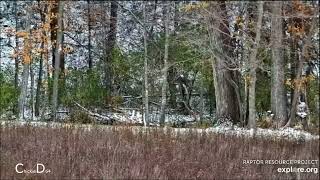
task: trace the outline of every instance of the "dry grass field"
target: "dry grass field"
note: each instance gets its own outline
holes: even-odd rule
[[[319,163],[315,165],[289,165],[243,164],[243,160],[268,160],[291,159],[310,160],[319,159],[319,141],[315,140],[304,142],[294,142],[232,137],[210,133],[196,133],[191,130],[186,134],[175,135],[160,128],[151,129],[143,133],[134,133],[130,127],[118,129],[114,127],[105,130],[98,128],[87,131],[81,128],[69,127],[52,128],[44,127],[34,127],[29,125],[12,127],[1,125],[0,154],[1,158],[0,169],[1,174],[0,179],[188,179],[193,178],[209,179],[319,179],[319,173],[291,173],[277,172],[278,167],[318,167]],[[15,166],[20,162],[24,166],[19,166],[18,171],[35,169],[37,163],[43,164],[47,170],[43,173],[16,173]]]

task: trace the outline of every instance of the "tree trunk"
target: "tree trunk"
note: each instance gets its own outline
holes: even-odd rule
[[[168,74],[167,78],[169,94],[169,105],[171,108],[176,109],[177,107],[177,100],[176,93],[177,93],[176,84],[175,86],[177,70],[174,66],[170,66],[168,70]],[[174,6],[173,27],[172,38],[174,38],[178,35],[176,33],[178,30],[178,5],[177,3],[179,2],[173,2]]]
[[[312,41],[312,36],[314,35],[314,31],[317,30],[318,26],[315,26],[318,24],[317,19],[318,18],[313,18],[310,29],[302,43],[301,53],[298,55],[299,59],[299,61],[296,75],[295,80],[299,81],[297,82],[299,83],[294,84],[294,91],[291,106],[289,117],[289,119],[285,126],[286,127],[290,127],[294,125],[295,123],[296,110],[299,96],[301,91],[301,83],[300,85],[302,71],[303,67],[303,64],[305,60],[305,58],[308,54],[308,50],[311,46]]]
[[[110,27],[107,39],[106,46],[106,58],[105,63],[106,68],[105,73],[105,77],[107,96],[107,103],[110,104],[110,99],[112,95],[112,83],[113,79],[112,64],[112,53],[116,42],[117,24],[117,15],[118,5],[116,1],[111,1],[110,16]]]
[[[311,23],[311,27],[305,39],[302,43],[301,53],[298,55],[299,59],[297,71],[295,79],[296,81],[297,79],[298,83],[294,84],[294,95],[293,95],[289,117],[289,119],[285,126],[286,127],[292,127],[295,123],[296,110],[299,96],[301,92],[301,84],[300,84],[303,67],[303,64],[305,60],[305,56],[307,56],[308,52],[308,48],[310,48],[312,41],[311,42],[313,34],[314,36],[314,31],[316,30],[318,26],[317,22],[317,18],[314,18],[312,22]]]
[[[235,123],[239,122],[240,118],[240,111],[239,102],[234,101],[239,101],[238,99],[235,85],[239,83],[234,75],[236,73],[226,67],[231,63],[229,58],[225,58],[225,56],[232,56],[232,51],[227,47],[232,47],[232,44],[228,27],[228,22],[226,21],[225,6],[225,2],[214,2],[211,4],[220,4],[220,6],[211,6],[211,11],[213,15],[209,15],[207,21],[208,28],[209,32],[209,37],[212,56],[211,58],[212,62],[213,74],[215,91],[216,103],[216,119],[227,119],[231,120]],[[215,18],[219,16],[223,19],[224,23],[223,23]],[[219,31],[215,30],[215,27],[219,27]]]
[[[144,2],[143,14],[144,16],[144,28],[143,32],[144,40],[144,126],[148,126],[149,122],[149,102],[148,85],[148,64],[147,41],[147,37],[146,20],[146,6]]]
[[[58,0],[55,0],[51,2],[51,5],[50,12],[49,12],[51,16],[50,17],[50,29],[51,37],[50,35],[51,40],[52,50],[52,66],[54,70],[55,65],[56,53],[55,55],[57,45],[56,44],[57,35],[58,21],[57,17],[58,11]]]
[[[22,81],[21,86],[21,90],[19,98],[19,119],[22,120],[24,119],[24,112],[25,102],[27,94],[28,79],[29,75],[29,65],[30,67],[29,63],[24,63],[23,66]]]
[[[28,36],[24,37],[24,43],[23,62],[23,70],[22,77],[21,90],[19,98],[19,104],[18,109],[19,115],[19,119],[22,120],[24,119],[24,110],[26,101],[27,93],[28,82],[30,66],[31,58],[30,52],[31,50],[31,38],[30,40],[31,23],[30,25],[31,12],[28,12],[28,16],[26,22],[26,29],[27,35]]]
[[[171,66],[168,70],[168,75],[167,79],[169,92],[170,93],[169,102],[170,107],[174,109],[177,108],[176,93],[175,76],[176,78],[176,70],[175,68]]]
[[[40,102],[42,83],[43,66],[43,53],[41,53],[40,63],[39,67],[38,76],[37,87],[36,92],[36,96],[35,111],[35,115],[37,118],[40,114]],[[44,48],[43,43],[42,41],[41,47]]]
[[[201,119],[199,119],[202,124],[203,121],[203,115],[205,110],[204,97],[204,82],[203,84],[204,77],[204,62],[201,62],[201,68],[202,72],[201,70],[200,83],[200,107],[199,118]]]
[[[45,48],[44,46],[46,33],[44,29],[42,33],[41,50],[41,55],[39,65],[38,77],[36,93],[35,111],[35,115],[37,118],[40,114],[40,109],[41,91],[42,86],[43,72],[43,61]],[[46,4],[43,12],[42,10],[40,13],[40,15],[42,23],[43,24],[45,24],[46,19],[45,14],[47,10]],[[40,2],[39,5],[40,9],[41,8],[40,6]]]
[[[167,89],[167,80],[168,62],[168,57],[169,39],[169,22],[170,12],[169,10],[170,6],[170,2],[168,2],[167,1],[165,17],[166,15],[165,22],[165,41],[164,60],[164,65],[162,69],[162,87],[161,94],[162,98],[161,103],[160,122],[160,126],[164,126],[165,121],[165,117],[166,101],[167,95],[166,97]]]
[[[249,118],[248,120],[249,124],[249,128],[254,129],[256,128],[256,108],[255,104],[256,96],[255,89],[256,91],[256,70],[258,65],[257,56],[258,49],[260,45],[261,31],[263,12],[263,1],[259,1],[258,8],[258,19],[256,27],[256,36],[254,42],[254,43],[250,56],[249,65],[250,63],[250,75],[249,94],[248,100],[249,104]]]
[[[52,105],[52,119],[55,120],[56,120],[56,113],[58,105],[58,83],[60,71],[60,61],[62,48],[61,46],[63,33],[62,28],[63,25],[61,24],[63,23],[62,19],[63,15],[64,1],[59,1],[58,6],[58,29],[56,42],[55,55],[55,62],[54,69],[55,67],[54,75],[53,86]]]
[[[272,50],[272,61],[273,59],[272,68],[272,81],[271,108],[275,116],[274,117],[275,122],[274,123],[276,127],[280,127],[280,124],[287,121],[287,105],[285,85],[285,61],[283,55],[283,51],[282,40],[283,36],[282,31],[283,33],[282,13],[282,1],[277,1],[272,4],[271,36]]]
[[[91,13],[90,8],[91,10],[90,4],[90,0],[87,0],[87,8],[88,24],[88,61],[89,71],[93,70],[92,69],[93,61],[92,62],[91,46],[91,20],[90,15]]]
[[[31,83],[30,86],[30,92],[31,98],[30,96],[31,102],[31,120],[35,119],[34,118],[35,100],[34,102],[34,73],[32,67],[32,63],[31,61],[29,68],[30,66],[30,79]]]
[[[19,86],[19,59],[17,55],[14,60],[15,60],[15,74],[14,79],[15,89],[17,93]],[[18,25],[17,8],[17,1],[14,1],[15,20],[15,31],[18,32]],[[15,35],[15,53],[18,53],[19,45],[19,43],[17,35]],[[18,104],[20,103],[16,102],[15,101],[15,105],[13,109],[14,110],[14,114],[16,114],[18,109]]]
[[[55,15],[50,17],[51,42],[52,50],[52,61],[53,75],[56,68],[55,67],[56,53],[57,45],[56,38],[57,40],[58,21],[58,5],[60,1],[61,0],[55,0],[51,2],[50,14],[53,15]],[[64,77],[65,75],[65,64],[64,53],[65,52],[61,51],[59,57],[60,55],[59,60],[60,60],[59,65],[60,70],[59,71],[59,80],[62,82],[57,84],[59,88],[59,84],[61,85],[59,89],[63,90],[64,91],[60,91],[64,93],[65,81]],[[62,38],[60,46],[63,51],[64,34],[62,34]],[[62,28],[61,26],[62,31],[64,29],[63,25],[63,21],[62,24]],[[50,92],[50,96],[51,94],[53,92]],[[58,98],[58,102],[59,100],[61,98]]]

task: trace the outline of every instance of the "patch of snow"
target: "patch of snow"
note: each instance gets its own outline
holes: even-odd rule
[[[253,136],[261,138],[272,139],[283,139],[290,140],[303,141],[315,139],[319,139],[319,135],[313,135],[308,132],[300,130],[297,130],[293,128],[289,128],[271,129],[266,129],[258,128],[255,130],[251,130],[234,126],[233,129],[227,128],[223,126],[216,126],[218,127],[209,128],[208,127],[207,132],[212,132],[220,134],[232,135],[240,137],[240,136],[245,137],[253,137]]]

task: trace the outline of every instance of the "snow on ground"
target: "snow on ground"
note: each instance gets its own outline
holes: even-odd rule
[[[319,135],[313,135],[307,132],[291,128],[277,129],[276,130],[272,129],[265,129],[257,128],[255,132],[251,130],[234,126],[235,127],[216,126],[218,127],[213,127],[205,129],[187,128],[176,128],[166,127],[163,129],[167,132],[170,132],[176,134],[181,134],[190,132],[190,130],[193,132],[204,133],[204,132],[208,133],[212,133],[228,135],[232,136],[252,138],[252,137],[277,140],[283,139],[301,142],[311,140],[319,140]],[[40,127],[50,127],[54,128],[61,127],[79,127],[89,131],[93,128],[98,128],[103,130],[107,130],[113,128],[119,129],[124,128],[129,128],[126,126],[112,126],[102,125],[80,124],[75,124],[65,123],[51,122],[29,121],[28,122],[24,121],[0,121],[1,127],[10,126],[20,126],[28,124],[28,125]],[[130,126],[134,133],[145,132],[149,130],[155,129],[155,127]]]
[[[143,118],[144,118],[140,111],[125,111],[125,113],[112,113],[104,114],[111,118],[119,120],[121,122],[139,123],[143,123]],[[165,118],[165,122],[179,122],[177,121],[184,122],[190,122],[194,121],[194,117],[192,116],[185,115],[171,114],[166,114]],[[155,113],[150,113],[150,117],[149,118],[151,123],[149,124],[154,125],[160,124],[159,123],[160,115],[159,111],[157,114],[157,112]]]
[[[251,129],[251,130],[244,128],[236,127],[236,126],[232,128],[228,127],[227,128],[222,126],[223,127],[217,126],[219,127],[209,128],[208,127],[207,131],[216,133],[221,134],[232,135],[240,137],[240,136],[247,137],[252,137],[254,136],[258,138],[275,139],[283,139],[290,140],[303,141],[315,139],[319,139],[319,135],[313,135],[308,132],[291,128],[270,129],[266,129],[258,128],[255,130]]]

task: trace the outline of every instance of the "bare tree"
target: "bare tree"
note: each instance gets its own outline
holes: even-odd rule
[[[29,10],[27,17],[25,26],[26,28],[25,36],[23,36],[24,40],[23,59],[23,68],[22,77],[21,90],[19,98],[18,109],[19,115],[19,119],[22,120],[24,119],[24,111],[26,100],[27,95],[27,91],[29,75],[30,66],[31,58],[30,52],[31,50],[31,41],[30,37],[31,23],[31,13]]]
[[[249,126],[252,130],[256,128],[256,107],[255,103],[256,99],[256,81],[257,79],[256,74],[256,70],[259,63],[258,59],[257,61],[257,56],[259,45],[260,47],[261,31],[263,12],[263,1],[259,1],[258,6],[258,18],[256,28],[256,34],[253,46],[251,49],[250,60],[249,58],[250,70],[250,75],[249,94],[249,116],[248,123],[249,121]]]
[[[58,12],[59,0],[55,0],[51,2],[50,14],[54,15],[49,19],[51,19],[50,24],[51,34],[52,52],[52,65],[54,68],[55,64],[56,54],[56,49],[58,46],[56,41],[57,37],[58,23],[58,18],[57,14],[60,12]],[[59,58],[60,60],[59,67],[60,65],[60,72],[63,73],[64,73],[65,62],[64,61],[64,56],[63,51],[59,53],[61,57]],[[61,47],[63,47],[64,35],[65,34],[62,34]],[[63,29],[63,22],[61,28]]]
[[[165,43],[164,58],[163,60],[164,64],[162,70],[162,85],[161,94],[162,98],[161,103],[160,122],[160,125],[163,126],[165,122],[165,117],[166,101],[167,95],[166,97],[167,89],[167,82],[168,64],[168,57],[169,39],[169,29],[170,7],[170,2],[167,2],[165,9],[165,14],[164,12],[165,18]]]
[[[40,109],[41,93],[43,74],[43,63],[45,48],[44,44],[45,42],[46,33],[44,29],[42,30],[41,47],[41,53],[39,65],[38,77],[36,93],[35,111],[35,116],[37,116],[37,118],[40,114]],[[38,1],[38,5],[40,9],[40,16],[42,24],[45,24],[46,20],[47,6],[47,4],[44,4],[44,9],[42,10],[40,5],[40,1]]]
[[[148,84],[148,64],[147,41],[147,36],[146,19],[146,4],[144,3],[143,11],[144,21],[144,27],[143,31],[144,41],[144,126],[148,126],[149,122],[149,101]]]
[[[93,63],[92,59],[91,44],[91,28],[92,30],[91,23],[91,13],[90,0],[87,0],[87,10],[88,26],[88,63],[89,69],[91,72]]]
[[[18,90],[19,86],[19,58],[17,55],[15,58],[15,75],[14,79],[15,85],[15,89]],[[18,5],[17,1],[14,1],[14,7],[15,23],[15,31],[18,32],[18,16],[17,11]],[[17,53],[19,49],[19,43],[18,38],[16,33],[15,38],[15,53]],[[16,102],[16,105],[14,107],[14,113],[16,113],[17,109],[17,104],[18,106],[19,102]]]
[[[229,119],[234,122],[239,122],[240,118],[240,100],[239,91],[237,91],[239,82],[236,77],[239,75],[238,72],[232,70],[232,64],[234,64],[232,61],[232,52],[230,47],[233,47],[226,11],[226,5],[224,1],[220,2],[212,2],[205,16],[208,29],[209,40],[210,46],[210,52],[211,56],[216,101],[216,115],[217,119]]]
[[[64,1],[59,1],[58,4],[58,26],[56,43],[55,56],[55,60],[54,69],[55,67],[54,74],[53,86],[52,105],[52,116],[53,120],[56,120],[56,114],[58,103],[58,83],[60,71],[60,56],[62,49],[61,45],[62,41],[63,32],[62,29],[62,23],[63,23],[62,19],[63,15]]]
[[[107,103],[110,103],[110,98],[112,94],[112,82],[113,78],[112,69],[112,54],[114,47],[116,43],[117,23],[118,5],[119,4],[115,1],[111,1],[110,16],[110,22],[109,31],[107,37],[106,46],[105,67],[106,65],[105,72],[105,77],[107,93],[108,93]]]
[[[281,1],[276,1],[271,4],[272,9],[271,30],[272,57],[272,79],[271,104],[271,108],[274,114],[275,124],[276,127],[279,127],[281,122],[287,122],[287,106],[285,84],[284,85],[285,79],[285,63],[283,55],[283,47],[282,43],[283,35],[282,36],[283,28],[283,22],[281,14],[282,10],[282,6],[283,2]]]

